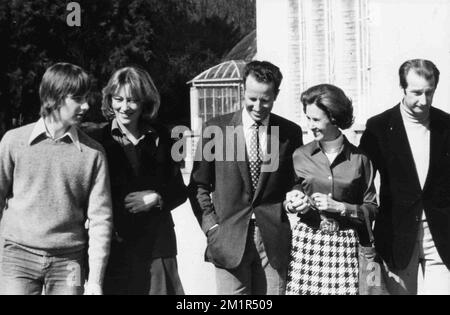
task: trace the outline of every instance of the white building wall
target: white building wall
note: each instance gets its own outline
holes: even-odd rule
[[[425,58],[434,61],[441,72],[441,79],[435,97],[434,106],[450,112],[450,31],[450,0],[360,0],[363,8],[361,23],[367,28],[367,62],[363,62],[362,72],[367,83],[364,93],[355,105],[356,120],[355,129],[361,129],[367,119],[398,103],[402,96],[398,81],[398,68],[405,60],[413,58]],[[302,60],[307,63],[307,58],[294,58],[291,53],[298,51],[299,35],[292,33],[303,27],[301,14],[292,11],[308,4],[309,0],[257,0],[257,59],[270,61],[279,66],[284,76],[279,97],[273,111],[306,127],[299,99],[298,83],[301,79],[298,69],[303,67],[297,63]],[[290,25],[293,14],[297,14],[299,26],[297,30]],[[329,4],[335,7],[336,3],[330,2],[342,0],[330,0]],[[332,74],[329,81],[324,83],[334,83]],[[311,77],[310,73],[304,73],[304,77]],[[331,52],[338,56],[339,52]],[[298,5],[292,5],[296,1]],[[297,39],[297,43],[291,42]]]
[[[440,82],[435,94],[434,106],[450,112],[450,1],[446,0],[370,0],[369,5],[370,22],[369,20],[371,61],[370,78],[371,84],[368,109],[370,116],[378,113],[398,103],[402,96],[402,92],[399,87],[398,68],[406,60],[416,58],[424,58],[433,61],[441,72]]]
[[[274,106],[273,112],[282,116],[287,117],[292,116],[292,89],[289,89],[289,83],[295,79],[290,75],[289,66],[289,45],[290,41],[289,22],[288,18],[289,14],[289,0],[256,0],[256,6],[257,10],[256,14],[257,36],[257,54],[254,59],[269,61],[280,67],[284,78],[280,88],[280,93]]]

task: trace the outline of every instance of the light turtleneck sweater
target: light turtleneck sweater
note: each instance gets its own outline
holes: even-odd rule
[[[424,117],[416,117],[402,101],[400,108],[401,114],[408,139],[412,154],[415,164],[417,173],[422,190],[423,189],[426,179],[428,173],[430,156],[430,124],[429,113]]]
[[[344,137],[342,133],[336,138],[336,139],[328,141],[320,141],[320,145],[323,151],[327,157],[330,163],[331,165],[335,159],[340,152],[341,152],[343,143],[344,141]]]

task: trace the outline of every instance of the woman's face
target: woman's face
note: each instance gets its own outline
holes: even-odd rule
[[[336,139],[339,136],[340,132],[338,127],[332,124],[325,112],[318,107],[314,103],[306,106],[306,114],[308,121],[308,126],[314,136],[314,140],[319,141],[328,141]]]
[[[125,126],[136,126],[142,113],[142,106],[139,100],[133,99],[130,92],[129,85],[125,85],[120,88],[117,94],[112,95],[112,107],[116,118],[118,122]]]

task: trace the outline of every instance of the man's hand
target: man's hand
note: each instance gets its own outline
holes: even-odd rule
[[[85,288],[84,296],[85,295],[101,295],[103,294],[102,287],[100,284],[93,284],[88,282]]]
[[[153,208],[162,207],[162,199],[160,195],[156,192],[152,190],[147,190],[145,191],[133,192],[128,194],[125,198],[125,207],[130,213],[134,213],[145,212],[152,210]]]

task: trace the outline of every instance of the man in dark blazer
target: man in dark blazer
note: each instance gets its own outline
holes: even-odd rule
[[[287,269],[291,240],[290,222],[282,207],[287,191],[291,188],[294,181],[292,154],[296,148],[302,145],[302,131],[299,126],[272,113],[273,104],[278,94],[282,76],[279,68],[268,62],[253,61],[246,65],[244,77],[245,93],[245,109],[209,121],[204,128],[202,140],[197,149],[197,155],[202,154],[201,161],[195,162],[189,187],[193,209],[207,238],[206,260],[213,263],[216,267],[217,294],[284,294]],[[207,149],[213,142],[215,157],[207,157]],[[213,128],[216,132],[210,137],[207,130]],[[235,133],[230,137],[231,130]]]
[[[419,59],[406,61],[399,69],[400,84],[405,96],[400,104],[368,120],[365,131],[361,139],[360,146],[369,156],[380,175],[380,212],[375,224],[375,240],[376,248],[386,262],[389,291],[393,294],[450,294],[450,130],[450,115],[431,106],[435,90],[439,80],[439,71],[431,61]]]

